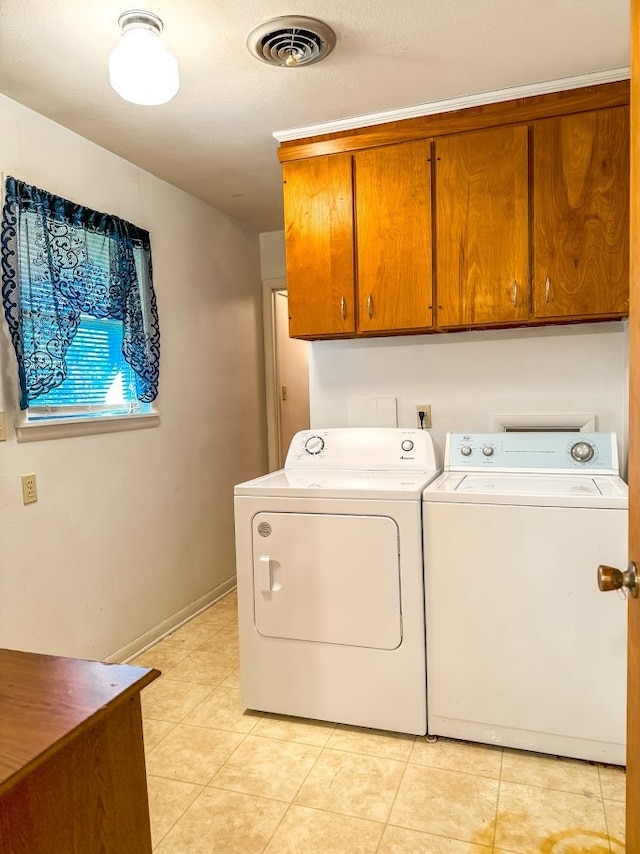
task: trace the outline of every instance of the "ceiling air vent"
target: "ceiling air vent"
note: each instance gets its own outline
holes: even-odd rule
[[[313,18],[301,16],[282,16],[261,24],[250,33],[247,40],[247,46],[251,54],[260,60],[271,65],[286,67],[295,67],[312,64],[325,58],[334,48],[336,41],[335,33],[327,24]]]

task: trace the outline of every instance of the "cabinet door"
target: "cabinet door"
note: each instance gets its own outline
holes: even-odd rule
[[[289,305],[289,331],[291,337],[318,337],[345,334],[355,331],[354,300],[352,159],[350,154],[339,154],[283,163],[286,266]]]
[[[534,125],[533,153],[534,221],[534,314],[539,317],[627,315],[629,291],[629,107],[617,107],[538,121]]]
[[[360,332],[429,328],[432,324],[431,188],[430,140],[424,140],[357,152],[354,156],[354,169],[357,263],[358,327]]]
[[[437,325],[441,327],[469,326],[526,321],[529,315],[530,301],[528,239],[528,127],[514,126],[451,136],[436,141],[436,261]]]

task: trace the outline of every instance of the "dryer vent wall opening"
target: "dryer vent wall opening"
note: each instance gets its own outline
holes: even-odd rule
[[[255,28],[248,36],[247,45],[250,53],[263,62],[280,67],[296,67],[316,63],[330,54],[336,43],[335,33],[328,25],[316,19],[302,16],[283,16],[264,23]]]

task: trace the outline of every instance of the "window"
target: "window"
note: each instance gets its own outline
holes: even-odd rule
[[[67,376],[60,385],[41,395],[30,405],[28,411],[30,420],[108,415],[123,415],[151,412],[151,404],[139,401],[136,396],[135,374],[122,355],[122,322],[105,319],[98,319],[81,314],[80,324],[66,357]]]
[[[158,390],[160,339],[148,233],[121,219],[85,208],[14,179],[7,177],[1,236],[3,306],[17,360],[21,407],[26,413],[26,424],[149,413]]]

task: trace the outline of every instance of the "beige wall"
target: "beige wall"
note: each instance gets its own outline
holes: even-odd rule
[[[493,416],[516,416],[595,414],[597,430],[617,432],[623,467],[626,459],[627,431],[625,410],[626,388],[627,332],[623,322],[610,323],[509,330],[463,332],[440,336],[426,336],[353,341],[317,342],[311,346],[310,369],[311,423],[315,426],[339,426],[347,423],[349,399],[353,396],[397,397],[398,426],[416,426],[416,405],[430,404],[432,409],[433,436],[442,458],[447,431],[493,431]]]
[[[369,339],[312,342],[309,353],[311,423],[312,427],[347,426],[350,397],[397,397],[398,426],[416,426],[416,405],[431,404],[434,439],[442,455],[447,431],[492,431],[494,415],[569,414],[596,414],[598,430],[617,432],[623,469],[626,461],[627,435],[627,324],[617,321],[606,323]],[[261,234],[262,265],[268,267],[271,276],[284,275],[284,231]]]
[[[0,445],[0,646],[60,654],[100,658],[133,653],[235,583],[232,484],[266,471],[266,442],[259,247],[259,236],[201,202],[7,98],[0,96],[0,170],[80,203],[121,216],[150,231],[161,329],[160,427],[145,430],[18,444],[10,426],[8,441]],[[3,319],[0,343],[0,408],[5,409],[9,426],[15,421],[15,364]],[[21,501],[20,473],[37,473],[40,502],[24,508]]]
[[[284,231],[274,231],[260,234],[260,252],[261,274],[263,280],[280,279],[286,279]]]

